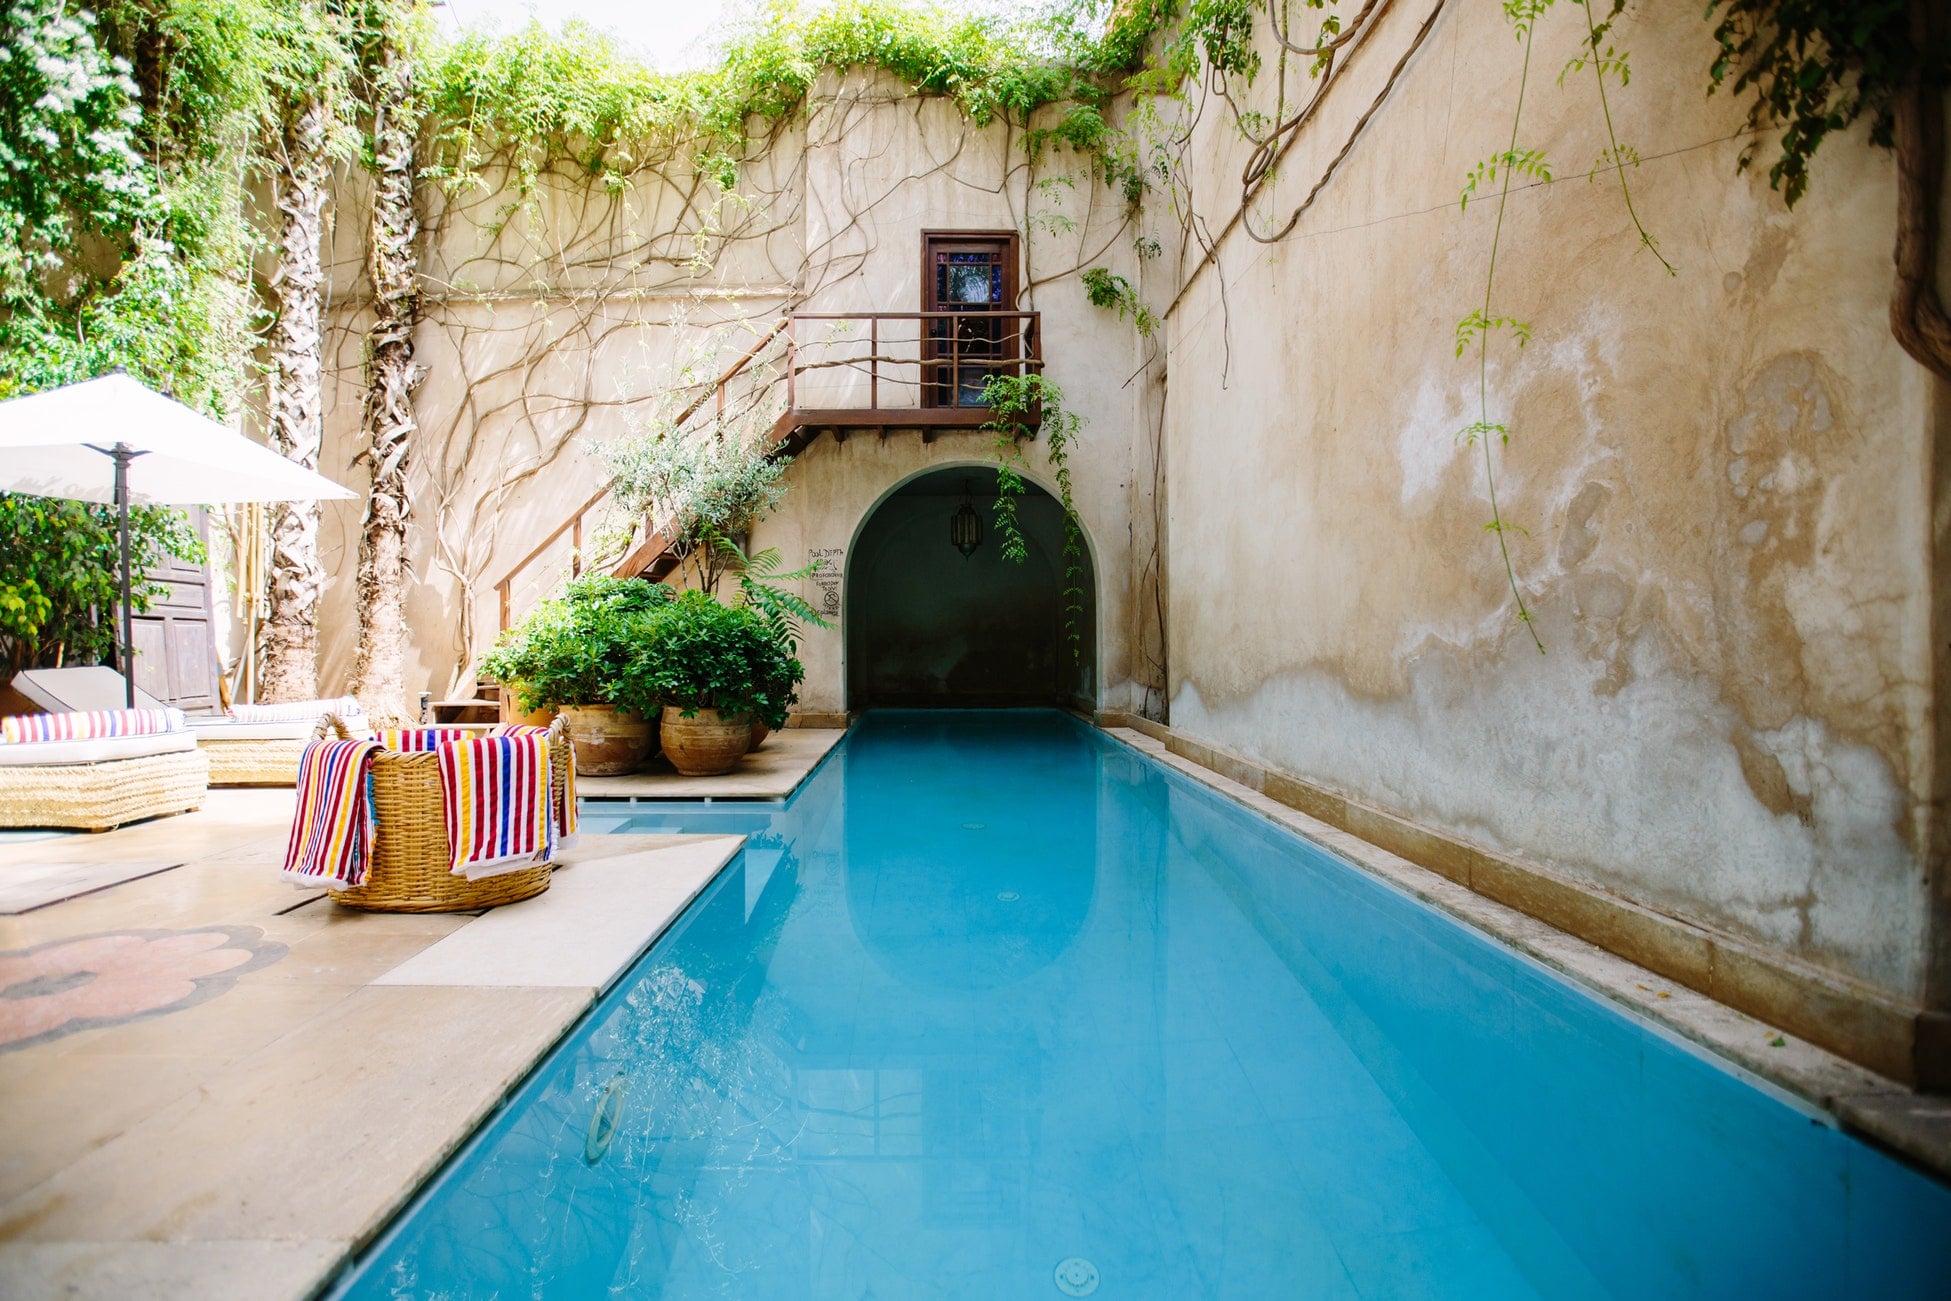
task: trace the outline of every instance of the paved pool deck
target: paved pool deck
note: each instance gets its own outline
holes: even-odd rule
[[[640,772],[618,777],[578,777],[578,794],[585,799],[688,800],[709,798],[716,800],[780,800],[792,794],[845,735],[845,729],[793,728],[771,733],[758,751],[747,754],[733,772],[717,777],[689,778],[677,773],[660,754]]]
[[[736,836],[591,835],[569,850],[545,895],[480,915],[361,914],[277,881],[293,801],[290,790],[214,790],[203,810],[99,835],[0,840],[0,913],[0,953],[0,1114],[0,1297],[300,1298],[319,1292],[740,849]],[[1140,733],[1112,730],[1117,739],[1325,845],[1410,893],[1836,1115],[1842,1124],[1944,1174],[1951,1169],[1951,1102],[1920,1096],[1470,891],[1173,754]],[[701,789],[642,775],[631,798],[781,798],[801,783],[843,733],[785,732],[763,784]]]
[[[721,868],[743,843],[734,836],[587,836],[567,852],[544,895],[483,914],[397,915],[359,913],[277,880],[292,808],[290,790],[215,790],[203,810],[99,835],[0,841],[0,867],[27,862],[55,896],[84,887],[94,891],[0,919],[0,1025],[0,1291],[5,1297],[282,1298],[315,1294],[447,1157]],[[146,874],[103,887],[98,881],[133,863]]]

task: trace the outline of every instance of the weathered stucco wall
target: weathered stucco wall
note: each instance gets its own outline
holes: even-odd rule
[[[743,172],[738,203],[722,203],[683,170],[603,197],[570,170],[551,176],[510,220],[507,189],[426,195],[425,319],[416,336],[417,360],[428,369],[415,401],[422,432],[415,454],[409,682],[440,696],[466,689],[472,662],[493,640],[498,615],[494,584],[604,481],[592,448],[623,432],[675,382],[711,379],[786,311],[919,311],[923,230],[1014,230],[1025,233],[1018,305],[1042,312],[1047,372],[1085,423],[1073,459],[1077,502],[1095,559],[1094,607],[1110,630],[1129,618],[1130,395],[1123,389],[1131,331],[1086,302],[1076,272],[1099,262],[1129,269],[1129,214],[1073,155],[1033,163],[1013,127],[973,128],[949,100],[917,96],[885,76],[826,77],[801,120],[781,131]],[[985,516],[993,496],[993,435],[950,430],[927,442],[913,429],[882,436],[819,437],[788,472],[785,505],[754,532],[753,548],[778,547],[788,569],[825,556],[842,585],[852,537],[878,502],[915,473],[944,464],[972,466]],[[332,374],[325,467],[357,484],[364,317],[364,199],[355,183],[342,187],[333,247]],[[360,512],[332,506],[322,532],[330,586],[322,614],[322,682],[335,690],[349,677],[358,630],[353,585]],[[811,630],[801,653],[809,671],[801,707],[826,714],[847,709],[840,600],[834,630]],[[1106,707],[1129,708],[1135,699],[1121,634],[1097,638],[1090,677]],[[514,593],[518,613],[566,574],[570,551],[564,538]],[[1025,445],[1031,479],[1052,486],[1040,445]],[[821,604],[835,582],[808,581],[802,594]],[[818,382],[846,385],[848,372],[830,370]]]
[[[1521,53],[1496,6],[1450,5],[1335,177],[1289,237],[1266,246],[1235,232],[1169,312],[1165,434],[1172,726],[1418,821],[1910,997],[1921,994],[1926,933],[1925,816],[1931,786],[1930,381],[1890,338],[1885,316],[1895,204],[1892,160],[1856,135],[1824,145],[1809,196],[1790,214],[1758,169],[1739,176],[1741,107],[1703,94],[1713,43],[1694,10],[1629,12],[1616,34],[1633,59],[1631,86],[1611,91],[1619,135],[1646,159],[1630,176],[1639,210],[1677,275],[1639,248],[1614,179],[1583,174],[1607,144],[1588,73],[1553,84],[1585,31],[1577,10],[1550,13],[1539,29],[1520,144],[1547,149],[1563,180],[1514,190],[1504,227],[1494,310],[1530,322],[1536,337],[1521,353],[1500,336],[1489,361],[1489,419],[1510,425],[1510,445],[1493,449],[1517,574],[1547,653],[1519,625],[1492,534],[1482,455],[1457,434],[1478,417],[1475,355],[1455,355],[1456,322],[1483,303],[1495,198],[1456,204],[1464,175],[1508,142]],[[1257,228],[1277,227],[1313,184],[1428,10],[1403,10],[1379,34],[1347,92],[1313,123],[1255,209]],[[1212,225],[1237,208],[1242,151],[1214,113],[1188,150]]]
[[[1611,104],[1620,137],[1645,159],[1630,175],[1639,210],[1677,274],[1639,247],[1611,173],[1585,174],[1607,144],[1588,73],[1556,80],[1584,33],[1576,7],[1556,6],[1539,27],[1520,145],[1545,149],[1561,179],[1514,189],[1504,224],[1493,310],[1531,323],[1530,346],[1492,341],[1488,415],[1512,431],[1494,458],[1518,576],[1546,654],[1518,622],[1492,534],[1481,451],[1457,436],[1478,417],[1475,357],[1455,354],[1456,323],[1482,304],[1496,205],[1456,200],[1469,169],[1507,144],[1522,52],[1496,7],[1448,3],[1346,157],[1335,160],[1429,9],[1394,5],[1252,205],[1251,227],[1272,230],[1335,168],[1289,235],[1262,245],[1231,224],[1248,151],[1217,98],[1188,114],[1180,188],[1135,216],[1071,154],[1033,162],[1012,127],[971,128],[948,103],[862,73],[826,77],[803,117],[748,167],[739,204],[725,205],[680,171],[605,199],[565,173],[504,226],[505,192],[431,197],[413,563],[414,677],[437,695],[459,686],[495,629],[494,581],[601,483],[588,447],[616,434],[682,372],[706,379],[784,311],[915,311],[923,230],[1024,231],[1021,307],[1041,310],[1048,371],[1086,422],[1072,462],[1093,568],[1092,692],[1100,709],[1166,713],[1179,731],[1416,821],[1913,1000],[1925,994],[1935,750],[1932,439],[1951,402],[1891,341],[1885,320],[1894,214],[1893,162],[1859,134],[1824,144],[1809,197],[1791,214],[1758,171],[1740,175],[1741,104],[1704,95],[1713,42],[1694,12],[1628,13],[1614,32],[1634,70]],[[842,621],[861,522],[898,486],[933,468],[992,465],[987,434],[819,437],[788,472],[788,499],[751,541],[832,569],[801,591]],[[336,377],[325,468],[354,482],[361,364],[363,215],[352,185],[334,239]],[[326,687],[340,685],[352,662],[354,509],[327,509]],[[845,628],[808,633],[802,708],[827,715],[848,708]],[[1165,324],[1152,339],[1086,301],[1076,273],[1097,264],[1132,278]],[[1265,78],[1241,107],[1272,110]],[[1053,487],[1040,447],[1031,477]]]

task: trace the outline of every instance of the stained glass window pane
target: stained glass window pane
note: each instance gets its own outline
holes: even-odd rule
[[[992,278],[990,265],[952,265],[948,267],[948,301],[957,304],[976,304],[987,305],[993,301],[991,289]]]

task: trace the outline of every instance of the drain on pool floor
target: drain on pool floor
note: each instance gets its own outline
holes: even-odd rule
[[[1099,1283],[1099,1273],[1094,1264],[1087,1259],[1075,1257],[1062,1260],[1055,1268],[1055,1282],[1059,1290],[1068,1296],[1079,1297],[1090,1295],[1096,1291]]]

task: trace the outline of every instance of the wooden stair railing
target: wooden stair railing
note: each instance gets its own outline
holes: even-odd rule
[[[1009,310],[974,312],[793,313],[783,316],[704,390],[671,423],[675,432],[712,400],[718,420],[726,415],[729,387],[782,332],[787,336],[784,373],[786,408],[770,430],[769,441],[776,453],[796,453],[824,429],[843,441],[849,428],[918,428],[927,442],[940,430],[981,428],[990,418],[987,407],[963,403],[964,377],[1039,374],[1044,366],[1039,312]],[[571,574],[581,574],[585,519],[610,495],[613,485],[606,484],[525,555],[496,585],[501,631],[512,625],[514,581],[567,535],[571,535]],[[800,376],[837,368],[866,373],[867,407],[801,408]],[[662,579],[679,563],[671,548],[675,540],[666,526],[653,529],[609,571],[614,574]],[[835,324],[866,321],[868,354],[809,361],[805,353],[828,342],[800,337],[800,322]],[[883,384],[915,398],[919,405],[882,406]],[[883,324],[914,325],[914,338],[895,343],[883,335]],[[899,349],[913,345],[913,355],[881,352],[890,342]]]
[[[559,542],[565,534],[571,534],[571,576],[580,576],[583,558],[584,520],[611,494],[613,482],[603,486],[533,548],[495,584],[498,601],[498,629],[505,632],[512,625],[514,580]],[[791,316],[783,317],[678,414],[671,426],[678,430],[709,401],[715,399],[717,415],[722,418],[727,404],[727,386],[790,324]],[[663,557],[671,542],[664,529],[654,530],[610,571],[620,575],[641,574]]]

